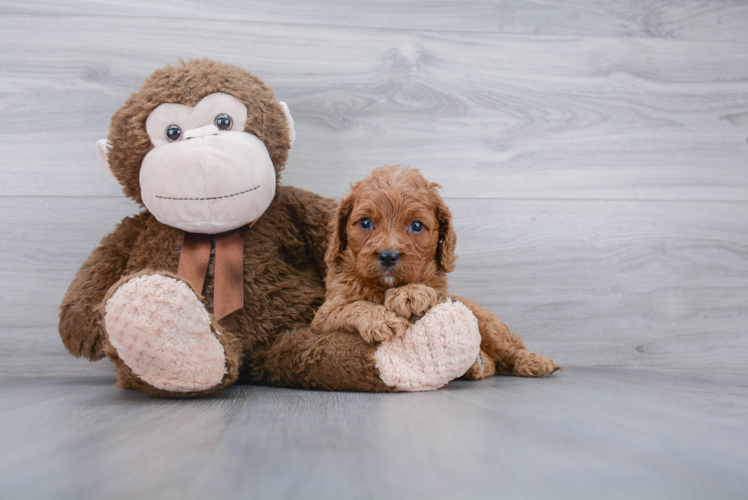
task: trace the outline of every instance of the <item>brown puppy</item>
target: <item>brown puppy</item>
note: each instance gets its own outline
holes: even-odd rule
[[[450,298],[464,303],[477,318],[482,339],[480,356],[464,376],[471,379],[485,378],[499,372],[511,372],[518,376],[535,377],[548,375],[560,369],[551,359],[526,350],[521,337],[515,335],[489,310],[464,298],[449,295],[446,274],[454,270],[456,237],[451,221],[451,214],[438,192],[439,185],[426,181],[417,169],[389,166],[374,170],[366,179],[353,185],[351,191],[339,205],[325,259],[328,264],[325,302],[317,312],[311,327],[315,332],[357,331],[367,343],[386,341],[401,335],[433,306]]]

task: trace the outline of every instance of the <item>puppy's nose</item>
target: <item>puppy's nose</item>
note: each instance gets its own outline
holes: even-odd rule
[[[391,250],[384,250],[378,253],[378,257],[383,267],[387,268],[391,267],[395,265],[399,259],[400,255],[398,252]]]

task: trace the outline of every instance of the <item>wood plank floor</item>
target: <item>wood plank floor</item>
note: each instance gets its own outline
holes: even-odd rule
[[[748,484],[748,377],[619,369],[566,369],[561,375],[539,380],[500,377],[478,382],[455,382],[437,392],[393,395],[319,392],[237,385],[211,397],[188,401],[161,400],[112,386],[112,378],[6,379],[0,382],[0,489],[4,498],[294,498],[354,499],[359,498],[507,498],[593,498],[743,498]]]

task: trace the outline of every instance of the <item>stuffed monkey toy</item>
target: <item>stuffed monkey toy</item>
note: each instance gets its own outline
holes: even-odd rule
[[[208,60],[194,60],[155,71],[112,117],[108,140],[98,141],[98,154],[111,179],[145,210],[124,220],[104,238],[78,271],[61,304],[59,332],[69,353],[95,361],[107,356],[117,368],[117,385],[164,397],[187,397],[208,394],[238,381],[315,389],[389,392],[434,389],[462,375],[477,359],[480,341],[476,319],[462,304],[447,304],[428,312],[403,335],[400,348],[367,342],[352,332],[313,333],[308,327],[323,301],[329,226],[335,215],[337,202],[303,190],[278,185],[295,134],[289,110],[260,79],[241,68]]]

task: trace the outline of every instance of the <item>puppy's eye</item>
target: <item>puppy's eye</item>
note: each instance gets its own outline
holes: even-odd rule
[[[228,130],[232,128],[233,122],[231,117],[227,113],[222,113],[215,117],[214,123],[219,130]]]
[[[420,221],[416,220],[410,225],[409,230],[416,233],[420,233],[424,228],[424,226]]]
[[[368,230],[373,228],[373,224],[370,218],[363,218],[359,223],[361,228],[367,230]]]
[[[170,125],[166,131],[166,137],[169,142],[174,142],[179,141],[182,137],[182,130],[179,126],[175,125]]]

